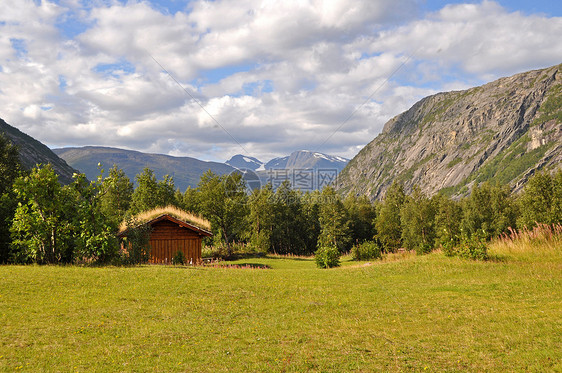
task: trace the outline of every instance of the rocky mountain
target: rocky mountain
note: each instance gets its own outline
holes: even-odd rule
[[[246,156],[238,154],[229,159],[229,160],[225,162],[229,166],[240,169],[246,169],[256,171],[264,168],[264,163],[253,157]]]
[[[19,149],[19,155],[21,162],[25,169],[30,170],[38,164],[51,164],[59,177],[59,181],[64,184],[69,184],[72,180],[72,175],[77,171],[60,158],[45,145],[14,127],[6,123],[4,120],[0,119],[0,132],[5,134],[9,138],[13,144],[17,145]]]
[[[345,158],[337,156],[333,156],[322,153],[304,150],[292,152],[286,161],[285,168],[290,169],[336,169],[340,171],[346,166],[349,160]],[[266,169],[269,167],[266,164]]]
[[[98,163],[101,163],[106,171],[115,164],[124,171],[133,182],[136,175],[142,172],[145,167],[151,168],[158,179],[162,179],[167,174],[174,178],[175,185],[183,192],[188,186],[195,187],[199,181],[201,175],[210,169],[217,174],[228,174],[236,169],[226,164],[215,162],[208,162],[189,157],[176,157],[159,154],[150,154],[134,151],[104,147],[87,146],[75,148],[61,148],[52,150],[71,165],[84,173],[91,180],[99,176]]]
[[[407,111],[395,117],[385,124],[383,131],[354,157],[340,175],[337,186],[345,193],[365,194],[374,199],[381,198],[394,180],[403,183],[407,191],[417,184],[428,196],[442,191],[446,194],[459,197],[466,194],[472,186],[486,181],[508,184],[516,191],[520,190],[530,176],[539,170],[552,170],[562,167],[562,64],[550,68],[532,71],[505,78],[469,90],[441,93],[422,99]]]
[[[286,156],[282,157],[278,157],[274,158],[267,162],[264,166],[266,170],[275,169],[285,169],[287,165],[287,162],[289,158],[289,156]]]
[[[264,163],[255,158],[242,155],[236,155],[225,163],[239,169],[247,169],[255,171],[291,169],[335,169],[341,171],[350,160],[342,157],[329,155],[322,153],[302,150],[293,152],[288,156],[272,158],[269,162]]]

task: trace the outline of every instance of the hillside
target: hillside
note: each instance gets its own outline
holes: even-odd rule
[[[175,185],[183,192],[188,186],[195,187],[199,181],[201,175],[210,169],[216,174],[228,174],[235,169],[225,164],[214,162],[207,162],[188,157],[175,157],[158,154],[150,154],[134,151],[113,148],[88,146],[77,148],[61,148],[52,150],[71,165],[87,175],[88,179],[93,179],[99,175],[98,163],[101,163],[106,171],[115,164],[124,171],[133,182],[136,175],[142,172],[145,167],[151,168],[158,179],[162,179],[167,173],[174,178]]]
[[[14,127],[6,123],[4,120],[0,119],[0,132],[5,133],[10,140],[19,148],[20,159],[25,169],[29,170],[38,164],[51,164],[58,175],[61,183],[68,184],[72,181],[72,176],[76,171],[63,160],[59,157],[45,145]]]
[[[338,186],[344,193],[365,194],[374,199],[382,197],[386,189],[396,180],[404,184],[407,191],[417,184],[426,194],[431,195],[441,190],[449,195],[458,196],[466,194],[473,185],[486,181],[508,184],[516,191],[520,190],[530,176],[538,170],[551,170],[562,166],[562,64],[550,68],[532,71],[505,78],[472,89],[437,94],[423,99],[407,111],[395,117],[385,124],[383,131],[354,157],[340,175]]]

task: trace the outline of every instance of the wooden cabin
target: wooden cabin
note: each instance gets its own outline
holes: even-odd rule
[[[149,262],[156,264],[171,264],[174,257],[179,250],[184,253],[186,263],[197,264],[201,262],[202,242],[203,237],[213,236],[210,232],[191,223],[179,219],[169,214],[163,214],[146,222],[152,229],[150,235],[149,243],[150,247],[150,257]],[[127,230],[120,232],[118,236],[122,237],[126,236]]]

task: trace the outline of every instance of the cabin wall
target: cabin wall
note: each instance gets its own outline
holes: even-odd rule
[[[150,253],[150,263],[171,263],[172,259],[179,250],[183,252],[187,262],[199,263],[201,260],[201,252],[202,240],[200,235],[189,229],[182,227],[175,223],[168,221],[161,221],[152,225],[152,230],[149,243],[151,248]]]

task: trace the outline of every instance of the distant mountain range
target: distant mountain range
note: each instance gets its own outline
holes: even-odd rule
[[[183,191],[189,186],[196,187],[202,174],[209,170],[220,175],[228,174],[237,170],[245,171],[252,170],[264,184],[270,181],[275,185],[281,176],[295,183],[295,171],[302,175],[301,170],[327,170],[339,173],[345,166],[348,160],[342,157],[332,156],[317,152],[304,151],[297,151],[288,156],[273,159],[265,163],[253,157],[237,154],[224,163],[203,161],[189,157],[176,157],[159,154],[151,154],[128,150],[107,147],[85,146],[53,149],[53,152],[77,169],[86,174],[89,179],[94,179],[99,175],[98,164],[100,162],[106,171],[115,164],[132,180],[146,167],[151,168],[157,178],[161,179],[166,175],[173,176],[176,187]],[[315,181],[309,189],[315,189],[319,184]],[[251,178],[251,174],[245,173],[245,177]]]
[[[72,175],[78,171],[67,164],[64,160],[60,158],[50,149],[45,145],[14,127],[6,123],[4,120],[0,119],[0,132],[5,134],[13,144],[18,145],[20,160],[25,169],[30,170],[38,164],[51,164],[59,177],[59,181],[64,184],[69,184],[72,180]]]
[[[115,164],[124,171],[133,182],[136,175],[140,174],[145,167],[152,169],[157,178],[161,179],[166,175],[172,176],[176,186],[183,192],[188,186],[195,187],[199,181],[201,175],[209,170],[220,175],[231,173],[236,169],[220,162],[208,162],[189,157],[176,157],[159,154],[151,154],[128,150],[106,147],[88,146],[84,147],[75,147],[52,149],[55,153],[74,167],[85,173],[87,178],[91,180],[99,176],[98,163],[101,163],[106,172]]]
[[[345,158],[337,156],[333,156],[322,153],[303,150],[292,152],[289,156],[274,158],[265,163],[255,158],[246,156],[239,154],[234,156],[225,163],[231,166],[240,169],[248,169],[254,171],[263,171],[275,169],[335,169],[341,171],[347,164],[349,160]]]

